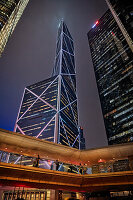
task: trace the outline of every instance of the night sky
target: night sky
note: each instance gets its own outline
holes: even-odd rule
[[[83,127],[86,140],[86,147],[89,148],[101,147],[107,145],[107,141],[105,131],[98,94],[93,67],[91,60],[89,45],[88,44],[87,33],[93,25],[104,13],[108,9],[104,0],[31,0],[26,8],[11,37],[0,60],[0,127],[9,130],[13,130],[24,88],[29,85],[46,79],[50,77],[53,69],[54,63],[56,45],[57,31],[59,22],[63,18],[68,27],[71,34],[74,40],[75,50],[75,55],[77,78],[77,85],[79,116],[79,125]]]

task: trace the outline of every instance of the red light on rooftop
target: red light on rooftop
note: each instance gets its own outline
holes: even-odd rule
[[[99,23],[98,19],[92,27],[93,29],[98,23],[99,25]]]

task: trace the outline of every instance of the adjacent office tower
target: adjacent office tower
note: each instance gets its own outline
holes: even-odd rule
[[[132,1],[122,0],[106,0],[106,1],[108,5],[110,10],[111,10],[112,14],[118,25],[126,40],[129,46],[132,50],[133,53],[133,5]]]
[[[109,145],[110,144],[123,143],[133,141],[133,80],[133,57],[131,45],[123,33],[118,25],[117,22],[109,9],[94,25],[88,34],[88,37],[92,58],[99,94],[107,135]],[[117,17],[118,18],[120,14],[120,10],[119,13]],[[125,28],[126,31],[126,25]]]
[[[5,47],[8,40],[8,39],[11,35],[14,30],[15,27],[23,12],[29,0],[1,0],[0,3],[0,55],[1,55]]]
[[[43,81],[33,84],[25,88],[23,97],[17,119],[15,127],[15,131],[24,134],[49,141],[66,145],[71,147],[80,148],[80,138],[84,137],[80,135],[83,132],[79,131],[78,122],[77,102],[76,85],[76,76],[74,56],[74,49],[73,40],[67,27],[65,23],[62,20],[58,30],[57,46],[56,51],[55,65],[53,70],[52,77]]]

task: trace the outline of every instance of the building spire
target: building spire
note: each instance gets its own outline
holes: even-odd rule
[[[15,127],[15,131],[41,139],[43,139],[57,143],[80,149],[81,147],[80,141],[82,140],[81,134],[79,130],[78,123],[78,110],[77,105],[76,82],[76,78],[74,58],[74,49],[73,40],[67,27],[63,20],[61,20],[61,23],[58,29],[58,32],[55,64],[53,72],[53,76],[45,80],[26,87],[24,93],[23,99],[21,105]],[[28,102],[32,102],[29,106]]]
[[[53,70],[52,76],[58,75],[63,73],[70,74],[75,74],[75,70],[74,55],[74,49],[73,40],[71,35],[62,17],[60,24],[59,25],[57,38],[56,49],[55,64]],[[70,55],[74,57],[72,58],[68,57],[71,56]],[[70,63],[69,61],[67,60],[70,60]],[[69,62],[69,66],[68,63],[68,61]]]

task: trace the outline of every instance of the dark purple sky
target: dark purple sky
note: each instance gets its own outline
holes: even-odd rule
[[[79,119],[79,125],[83,126],[86,140],[86,147],[88,148],[99,147],[107,145],[106,137],[98,94],[96,84],[88,43],[87,33],[95,22],[101,17],[108,8],[104,0],[30,0],[30,1],[21,18],[17,25],[15,30],[8,43],[0,61],[0,127],[9,130],[13,130],[23,92],[24,88],[29,85],[47,78],[51,76],[52,71],[54,64],[57,32],[59,21],[63,18],[69,29],[75,44],[75,56],[77,76],[77,89],[78,97]]]

